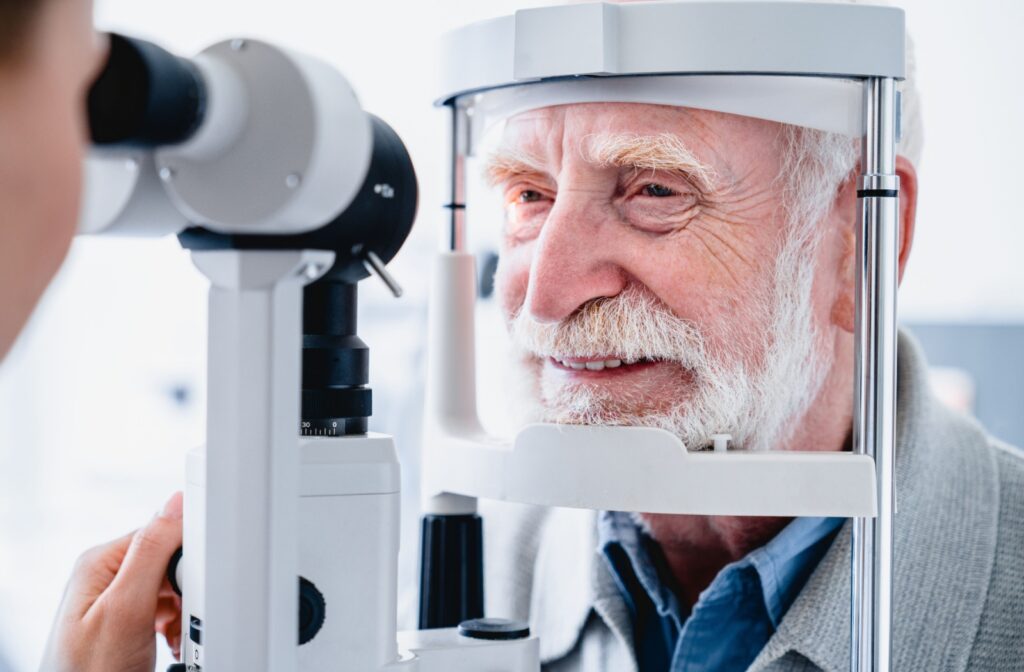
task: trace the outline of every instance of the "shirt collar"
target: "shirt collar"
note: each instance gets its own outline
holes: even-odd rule
[[[778,627],[785,613],[826,551],[821,542],[828,538],[842,526],[844,519],[836,518],[805,517],[795,519],[765,545],[753,551],[734,565],[739,569],[745,566],[752,566],[759,576],[765,607],[774,628]]]
[[[777,628],[783,616],[826,550],[821,543],[842,526],[843,518],[808,518],[795,518],[765,545],[754,550],[744,557],[724,567],[700,597],[701,601],[717,598],[739,584],[734,577],[750,568],[757,574],[765,607],[773,628]],[[644,533],[633,515],[620,512],[603,512],[598,519],[598,550],[610,558],[609,548],[616,545],[623,550],[637,579],[650,598],[660,616],[674,618],[679,628],[684,618],[671,587],[672,580],[646,547]],[[624,568],[615,568],[615,573],[620,575]]]
[[[624,555],[629,564],[633,574],[643,589],[650,597],[659,615],[675,619],[677,627],[681,627],[681,616],[679,604],[671,586],[671,580],[666,576],[667,569],[656,564],[655,559],[645,546],[647,537],[633,514],[621,512],[604,511],[599,514],[597,526],[597,552],[603,555],[612,566],[612,572],[619,588],[624,594],[628,594],[628,589],[622,582],[623,573],[629,570],[618,565],[618,558]],[[610,549],[615,545],[624,553],[613,555]]]

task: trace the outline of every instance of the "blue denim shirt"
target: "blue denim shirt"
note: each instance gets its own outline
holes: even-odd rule
[[[629,514],[604,511],[599,518],[599,545],[631,613],[634,627],[634,645],[640,672],[743,672],[752,663],[774,632],[785,613],[827,550],[844,520],[840,518],[796,518],[768,543],[722,569],[688,613],[677,599],[673,587],[674,580],[656,543],[640,529]]]

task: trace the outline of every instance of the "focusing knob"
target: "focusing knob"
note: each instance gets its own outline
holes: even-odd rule
[[[166,576],[174,592],[180,597],[182,596],[182,590],[178,580],[178,571],[179,565],[183,557],[183,548],[179,547],[172,556],[167,566]]]
[[[326,605],[323,595],[312,582],[300,576],[299,597],[299,644],[303,645],[312,640],[320,630],[325,620]]]

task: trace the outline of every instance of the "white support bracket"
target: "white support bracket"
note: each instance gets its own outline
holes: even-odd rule
[[[297,507],[298,501],[302,288],[330,268],[335,256],[329,251],[251,251],[193,251],[193,262],[211,282],[209,303],[208,400],[207,413],[205,551],[203,560],[205,620],[204,669],[288,672],[297,670],[297,572],[298,566]]]

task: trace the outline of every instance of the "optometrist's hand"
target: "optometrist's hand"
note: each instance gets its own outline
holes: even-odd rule
[[[144,527],[128,535],[89,550],[80,557],[69,581],[44,653],[41,672],[85,672],[117,670],[121,672],[153,672],[156,660],[156,643],[154,633],[162,634],[174,651],[178,651],[181,630],[180,601],[164,575],[174,551],[182,545],[182,494],[176,492],[161,511]]]

